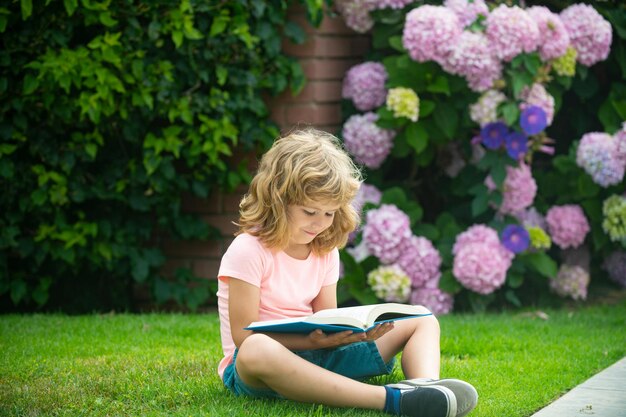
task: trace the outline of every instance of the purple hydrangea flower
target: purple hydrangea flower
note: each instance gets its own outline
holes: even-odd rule
[[[410,220],[407,214],[400,210],[395,205],[383,204],[379,208],[368,211],[366,217],[366,223],[363,229],[363,241],[365,242],[367,249],[383,263],[388,264],[395,262],[403,252],[403,249],[412,235],[410,227]]]
[[[517,6],[510,7],[506,5],[501,4],[490,13],[486,21],[486,28],[485,32],[498,58],[506,62],[511,61],[514,57],[523,52],[529,53],[535,51],[538,45],[540,36],[538,27],[536,23],[525,10]]]
[[[527,137],[523,134],[519,132],[513,132],[506,136],[505,142],[506,150],[508,155],[515,160],[518,160],[525,155],[528,150],[528,141]]]
[[[546,215],[546,221],[548,225],[548,230],[554,243],[558,245],[561,249],[576,248],[580,246],[584,241],[587,234],[590,230],[590,226],[580,205],[568,204],[570,205],[554,206],[549,209]]]
[[[393,146],[393,140],[396,134],[394,130],[380,128],[376,123],[378,119],[378,115],[370,112],[363,115],[354,114],[346,122],[343,127],[342,134],[346,148],[357,161],[373,169],[379,168],[390,152]]]
[[[440,63],[444,62],[445,57],[450,49],[456,41],[456,39],[462,32],[462,27],[455,13],[449,9],[442,6],[423,5],[414,9],[407,14],[403,31],[402,43],[412,59],[419,62],[423,62],[431,60]]]
[[[585,300],[587,296],[587,289],[590,279],[589,273],[582,267],[578,265],[572,265],[562,264],[555,278],[550,280],[550,288],[557,294],[562,297],[570,297],[575,300]]]
[[[626,251],[618,250],[613,252],[607,257],[603,263],[603,267],[608,273],[610,279],[621,286],[621,287],[626,288]]]
[[[385,101],[387,93],[385,86],[388,76],[387,72],[382,64],[378,62],[366,62],[349,68],[343,81],[342,90],[342,97],[346,99],[351,99],[358,110],[365,111],[371,110],[383,104]]]
[[[506,136],[509,134],[509,130],[506,124],[499,122],[487,123],[481,130],[480,136],[484,145],[488,148],[494,150],[500,148],[504,144]]]
[[[428,239],[420,236],[411,236],[404,246],[402,253],[396,262],[407,274],[411,279],[413,287],[419,287],[423,286],[430,281],[438,281],[440,277],[441,256]]]
[[[577,61],[586,66],[590,66],[607,58],[610,51],[610,47],[612,42],[612,28],[610,23],[606,20],[590,5],[580,3],[569,6],[560,13],[561,19],[569,35],[572,46],[577,50]]]
[[[514,224],[510,224],[505,227],[501,234],[501,239],[503,246],[512,252],[516,254],[524,251],[529,248],[530,242],[530,236],[528,232],[524,227]]]
[[[561,19],[558,15],[551,12],[547,7],[541,6],[533,6],[526,10],[533,19],[534,19],[538,26],[540,34],[539,52],[541,59],[545,62],[562,56],[565,54],[570,43],[569,35]]]
[[[588,132],[581,138],[577,152],[577,165],[584,169],[592,178],[595,183],[603,187],[619,184],[624,178],[626,167],[622,149],[623,145],[618,135],[612,136],[607,133],[601,132]]]
[[[437,288],[414,288],[410,296],[410,303],[414,305],[421,305],[429,309],[434,315],[442,315],[452,312],[454,299],[452,295]]]
[[[527,135],[532,135],[537,134],[541,132],[546,128],[547,124],[547,120],[546,113],[541,107],[537,106],[531,105],[522,110],[520,118],[520,124],[522,128]]]

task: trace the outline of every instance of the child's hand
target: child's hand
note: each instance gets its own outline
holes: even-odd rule
[[[355,333],[351,331],[347,331],[328,334],[318,329],[310,333],[309,337],[316,348],[329,348],[341,346],[362,341],[373,341],[379,338],[394,328],[392,321],[378,325],[366,333]]]

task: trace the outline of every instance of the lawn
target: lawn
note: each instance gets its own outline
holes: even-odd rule
[[[49,315],[0,315],[0,416],[241,416],[383,416],[381,413],[339,409],[281,401],[240,399],[226,392],[215,372],[221,353],[217,313],[201,314],[116,314],[77,316]],[[440,318],[442,330],[442,376],[462,378],[474,383],[480,395],[479,405],[471,416],[528,416],[583,381],[626,355],[626,302],[622,300],[612,304],[550,310],[444,316]],[[394,378],[402,376],[397,369]]]

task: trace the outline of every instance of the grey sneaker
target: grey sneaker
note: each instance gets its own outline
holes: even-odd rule
[[[443,386],[434,385],[424,386],[414,386],[406,384],[394,384],[389,386],[400,389],[400,413],[402,416],[415,417],[455,417],[457,410],[457,405],[454,393],[449,389]]]
[[[388,387],[397,388],[403,390],[413,387],[445,387],[453,393],[456,400],[455,409],[455,413],[450,415],[453,417],[463,417],[476,407],[478,399],[478,395],[476,389],[470,384],[464,381],[456,379],[443,379],[437,380],[420,378],[420,379],[403,380],[395,384],[389,384]]]

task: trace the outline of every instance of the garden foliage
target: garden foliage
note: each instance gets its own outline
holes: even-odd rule
[[[159,271],[165,260],[158,243],[163,236],[175,239],[205,239],[215,237],[217,232],[196,216],[181,211],[181,199],[185,193],[204,198],[216,189],[231,190],[249,178],[245,163],[232,158],[234,149],[256,150],[265,148],[279,132],[268,120],[262,93],[275,94],[290,88],[297,93],[305,81],[298,62],[281,54],[281,40],[286,37],[297,43],[304,41],[304,31],[285,16],[289,1],[166,1],[152,2],[76,0],[23,0],[3,3],[0,7],[0,184],[0,297],[19,306],[45,306],[73,311],[130,307],[132,284],[141,283],[152,289],[157,301],[173,300],[193,308],[206,301],[212,291],[207,280],[196,277],[187,269],[178,269],[173,277],[163,277]],[[304,1],[313,23],[321,19],[321,2]]]
[[[609,278],[626,286],[626,201],[624,175],[626,162],[626,88],[626,7],[617,3],[577,4],[568,1],[541,7],[542,2],[486,2],[482,0],[450,0],[435,2],[341,0],[336,2],[347,24],[357,31],[371,33],[374,47],[366,61],[351,68],[344,79],[345,119],[341,134],[347,150],[366,168],[366,180],[356,204],[364,214],[362,228],[354,234],[351,245],[341,253],[345,273],[340,283],[341,299],[368,303],[383,300],[425,304],[439,314],[451,311],[454,305],[479,311],[493,304],[519,306],[544,300],[554,300],[554,294],[579,300],[586,299],[589,282]]]

